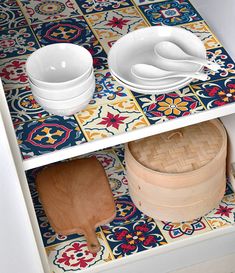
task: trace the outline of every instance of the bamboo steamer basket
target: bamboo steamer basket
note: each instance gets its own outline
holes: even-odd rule
[[[218,205],[223,197],[226,185],[226,166],[227,144],[227,137],[226,132],[222,124],[219,120],[213,120],[175,130],[128,143],[125,147],[125,157],[130,196],[137,207],[147,215],[153,218],[164,221],[180,222],[193,220],[206,214]]]

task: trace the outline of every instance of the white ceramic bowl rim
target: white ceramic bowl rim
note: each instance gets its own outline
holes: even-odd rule
[[[93,61],[92,56],[88,50],[81,46],[75,44],[69,43],[55,43],[57,44],[53,44],[45,46],[39,49],[38,49],[29,56],[26,62],[26,72],[33,82],[37,81],[45,84],[52,85],[59,85],[71,83],[75,80],[78,79],[84,75],[92,71],[93,65]],[[79,56],[86,60],[86,64],[83,64],[82,73],[74,73],[77,71],[73,71],[73,76],[73,77],[67,80],[62,81],[46,80],[42,80],[37,73],[39,70],[39,66],[38,69],[34,69],[33,67],[37,61],[36,58],[40,59],[40,62],[48,62],[48,58],[44,61],[39,57],[43,54],[45,57],[50,51],[50,56],[46,56],[49,58],[54,56],[55,59],[59,57],[55,54],[58,54],[58,50],[63,52],[67,54],[68,52],[71,56],[71,51],[74,53],[73,58],[75,58]],[[53,63],[47,64],[51,67],[53,66]],[[61,56],[61,61],[63,62],[62,58]],[[68,65],[64,63],[64,66]],[[79,64],[79,59],[78,62]],[[80,66],[81,68],[81,63]],[[43,70],[42,68],[41,71]]]

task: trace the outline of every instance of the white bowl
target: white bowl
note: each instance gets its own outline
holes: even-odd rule
[[[154,47],[158,42],[165,41],[170,41],[176,43],[187,53],[197,57],[206,58],[206,50],[202,41],[194,34],[182,28],[165,26],[154,26],[136,30],[127,34],[118,40],[111,48],[108,55],[108,63],[111,72],[123,82],[136,88],[144,90],[146,87],[153,88],[159,87],[160,89],[167,88],[185,83],[190,79],[186,77],[183,77],[161,80],[156,81],[158,82],[142,81],[142,83],[132,75],[131,70],[132,65],[139,63],[143,63],[155,65],[157,66],[157,58],[154,52]],[[181,71],[200,71],[201,65],[190,63],[185,63]]]
[[[93,69],[93,60],[90,52],[83,47],[74,44],[66,43],[58,43],[43,47],[37,50],[31,54],[26,63],[26,71],[32,82],[39,87],[47,89],[59,89],[71,87],[85,80],[89,75]]]
[[[85,108],[87,104],[86,103],[88,99],[90,100],[94,93],[95,89],[95,80],[88,89],[82,94],[78,96],[68,100],[63,100],[59,101],[55,100],[50,100],[42,98],[41,97],[34,94],[33,94],[35,99],[44,109],[63,110],[68,110],[71,108],[76,108],[76,107],[84,105]]]
[[[86,100],[85,99],[81,105],[79,105],[72,107],[60,109],[55,109],[47,107],[44,107],[45,110],[51,114],[63,116],[67,116],[75,114],[82,110],[86,108],[86,107],[89,103],[92,98],[93,94],[91,94],[90,97],[89,96]]]
[[[192,80],[193,79],[189,79],[188,81],[183,82],[179,84],[174,85],[174,86],[162,88],[157,87],[153,88],[145,88],[143,89],[139,88],[129,85],[122,81],[111,72],[112,77],[120,84],[125,87],[131,90],[132,91],[143,94],[157,94],[155,95],[162,94],[172,92],[173,92],[188,85]]]
[[[45,99],[54,100],[58,101],[63,100],[71,99],[78,96],[82,94],[92,85],[95,80],[95,77],[93,72],[92,72],[87,79],[80,84],[77,84],[73,86],[68,88],[52,90],[50,89],[44,89],[39,87],[29,80],[29,81],[33,95],[35,95]]]

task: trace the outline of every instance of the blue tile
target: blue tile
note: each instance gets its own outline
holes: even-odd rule
[[[81,143],[86,142],[86,140],[76,121],[74,117],[58,116],[53,116],[45,119],[34,120],[30,122],[23,123],[16,126],[15,130],[21,152],[24,159],[31,157],[51,152],[76,145]]]
[[[39,46],[30,28],[25,26],[25,27],[21,28],[5,30],[1,31],[0,36],[0,59],[30,54],[34,51],[39,48]]]
[[[56,43],[67,43],[65,42],[77,44],[89,43],[95,40],[95,38],[91,30],[86,22],[82,16],[77,16],[79,17],[66,19],[60,21],[50,22],[34,25],[32,27],[41,45],[46,45]]]
[[[163,245],[167,243],[165,239],[157,225],[153,220],[149,219],[145,220],[140,220],[129,224],[124,226],[119,226],[111,228],[101,228],[111,249],[115,258],[119,258],[149,249]]]
[[[181,24],[183,24],[200,20],[202,20],[201,16],[198,13],[194,8],[188,1],[184,0],[176,0],[174,1],[167,1],[144,5],[139,6],[139,7],[151,25],[162,25],[173,26]]]
[[[230,77],[232,78],[229,78],[212,82],[207,82],[205,83],[192,85],[192,87],[196,93],[207,109],[209,109],[235,102],[235,77]]]

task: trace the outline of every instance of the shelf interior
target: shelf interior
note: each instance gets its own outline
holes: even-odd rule
[[[97,228],[96,233],[101,246],[101,251],[94,255],[89,252],[87,248],[84,236],[77,234],[66,236],[62,236],[54,232],[49,223],[39,199],[35,184],[35,176],[41,168],[30,170],[27,173],[28,182],[43,241],[50,265],[52,271],[58,273],[89,269],[100,265],[104,266],[116,259],[120,259],[147,250],[165,246],[174,242],[184,240],[233,225],[235,221],[234,219],[235,207],[235,195],[233,192],[229,181],[227,181],[226,193],[219,206],[203,217],[189,222],[176,223],[168,222],[163,222],[149,217],[140,212],[133,203],[128,193],[128,184],[125,167],[124,156],[124,147],[120,145],[113,148],[99,151],[86,155],[86,157],[94,156],[100,161],[106,172],[115,199],[117,214],[115,218],[111,223]]]

